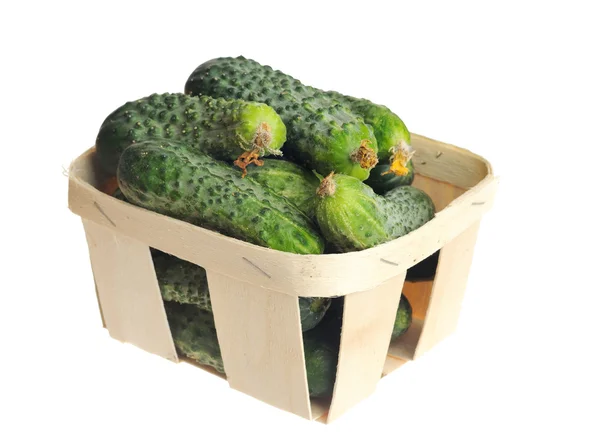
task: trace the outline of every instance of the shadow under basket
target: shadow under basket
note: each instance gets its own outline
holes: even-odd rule
[[[83,221],[103,324],[113,338],[176,362],[180,362],[170,331],[150,251],[154,248],[206,268],[217,334],[227,379],[230,386],[270,405],[311,420],[331,422],[374,392],[380,379],[408,361],[416,359],[454,331],[458,320],[481,218],[492,206],[498,182],[487,160],[466,150],[413,134],[415,179],[413,185],[426,191],[435,203],[437,213],[433,219],[410,234],[370,249],[344,254],[298,255],[260,247],[129,204],[111,196],[102,190],[107,181],[95,164],[96,153],[93,147],[74,160],[69,170],[69,209]],[[311,401],[307,384],[298,296],[334,297],[344,296],[342,327],[335,385],[332,398]],[[401,294],[405,294],[413,306],[413,322],[408,332],[389,344]],[[439,259],[433,279],[405,282],[407,270],[438,251]]]

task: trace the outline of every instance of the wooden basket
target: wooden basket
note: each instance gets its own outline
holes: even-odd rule
[[[416,231],[390,242],[362,251],[342,254],[300,255],[260,247],[122,202],[101,190],[105,180],[95,166],[95,149],[91,148],[72,163],[69,173],[69,209],[82,218],[89,249],[97,296],[104,326],[114,338],[176,362],[178,357],[171,335],[149,248],[155,248],[206,268],[218,339],[229,385],[266,403],[306,418],[330,422],[373,392],[382,377],[430,349],[455,329],[469,272],[479,224],[483,214],[491,208],[497,184],[490,165],[485,159],[466,150],[413,134],[415,186],[424,189],[433,199],[437,212],[434,218]],[[308,392],[298,300],[299,296],[343,296],[345,300],[337,374],[333,395],[330,400],[311,400]],[[406,270],[441,248],[435,280],[415,283],[405,282]],[[390,345],[390,338],[401,293],[407,294],[413,308],[413,323],[409,331]]]

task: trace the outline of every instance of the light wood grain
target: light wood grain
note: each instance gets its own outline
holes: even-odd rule
[[[254,397],[271,405],[306,418],[311,419],[311,410],[306,373],[298,299],[292,296],[268,290],[207,270],[209,289],[220,348],[228,381],[231,387]]]
[[[467,283],[479,226],[479,220],[465,231],[443,247],[440,253],[439,265],[433,285],[430,302],[425,318],[421,335],[414,357],[419,357],[449,335],[454,332],[459,318],[465,289]]]
[[[470,189],[480,182],[487,175],[492,174],[492,165],[482,157],[469,151],[469,150],[444,143],[419,135],[411,134],[412,145],[416,152],[413,158],[414,167],[417,174],[439,180],[464,189]]]
[[[90,182],[96,178],[87,174],[92,167],[88,164],[94,154],[90,151],[74,162],[70,171],[69,206],[72,211],[84,218],[102,225],[113,227],[115,231],[153,247],[221,274],[230,276],[262,287],[296,296],[339,296],[354,291],[371,290],[381,283],[398,275],[434,252],[480,218],[492,205],[497,183],[495,178],[489,175],[473,188],[453,201],[433,219],[415,231],[395,240],[366,250],[342,254],[300,255],[283,252],[261,247],[137,207],[114,198],[93,187]]]
[[[111,337],[134,345],[144,350],[177,362],[177,355],[170,331],[150,252],[148,246],[129,237],[121,235],[105,227],[84,219],[84,226],[88,244],[94,277],[96,281],[98,297],[104,323]]]
[[[425,176],[416,174],[412,185],[426,192],[432,200],[435,206],[437,212],[441,211],[466,191],[465,189]]]
[[[360,401],[374,392],[383,372],[383,368],[387,354],[405,276],[405,272],[381,284],[373,290],[346,295],[344,302],[342,329],[337,373],[332,402],[328,416],[328,422],[333,421]]]
[[[408,363],[410,361],[408,360],[388,355],[386,358],[382,374],[382,378],[390,374],[402,366]]]
[[[424,320],[429,305],[433,284],[433,280],[426,280],[428,281],[410,282],[405,282],[402,294],[408,299],[413,311],[413,318]]]

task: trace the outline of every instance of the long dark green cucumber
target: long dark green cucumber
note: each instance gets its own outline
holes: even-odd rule
[[[280,150],[286,139],[286,128],[278,114],[266,104],[239,100],[214,99],[208,96],[194,97],[179,93],[152,94],[152,95],[126,103],[115,110],[104,120],[97,135],[96,148],[101,166],[109,173],[115,174],[119,158],[124,149],[131,144],[150,139],[166,139],[184,142],[220,160],[235,161],[243,168],[260,157],[273,154],[280,155]]]
[[[241,176],[235,168],[183,144],[172,141],[161,141],[151,140],[129,146],[124,150],[120,160],[117,175],[118,184],[124,195],[132,204],[206,228],[247,242],[281,251],[303,254],[319,254],[323,252],[324,242],[312,221],[288,201],[257,182]]]
[[[193,304],[204,310],[212,312],[212,306],[206,272],[204,268],[169,254],[156,251],[153,255],[153,260],[159,286],[163,300],[168,301],[174,301],[184,304]],[[315,327],[322,319],[330,305],[330,299],[317,297],[299,297],[299,305],[302,330],[306,331]]]
[[[178,353],[195,360],[199,363],[213,367],[221,374],[225,374],[224,367],[212,312],[205,311],[194,305],[166,301],[164,304],[172,336],[177,349]],[[304,335],[303,342],[309,393],[310,397],[321,397],[331,395],[335,378],[337,359],[337,353],[324,341],[312,330]]]
[[[435,213],[435,207],[430,197],[423,191],[412,186],[402,186],[392,190],[383,196],[378,195],[368,186],[355,178],[339,174],[331,174],[323,179],[318,189],[316,211],[317,222],[323,235],[328,242],[342,252],[356,251],[372,247],[402,236],[418,228],[433,218]]]
[[[398,175],[390,171],[390,164],[379,164],[373,168],[368,179],[364,182],[372,188],[378,194],[383,195],[389,191],[397,187],[407,185],[411,185],[414,180],[414,169],[412,160],[407,162],[406,167],[408,173],[405,175]]]
[[[319,185],[319,179],[311,172],[301,166],[287,160],[275,159],[265,159],[262,166],[248,168],[248,177],[255,180],[269,188],[287,199],[310,218],[314,218],[315,198],[315,192]]]
[[[377,141],[371,126],[365,123],[362,118],[322,91],[304,85],[297,79],[252,60],[241,57],[223,57],[208,61],[196,68],[186,82],[184,90],[186,94],[240,99],[263,102],[273,107],[281,117],[287,128],[287,140],[282,150],[286,157],[308,168],[325,175],[332,171],[353,176],[361,180],[367,179],[370,171],[377,163]]]
[[[329,91],[326,93],[345,105],[358,115],[362,116],[365,122],[373,127],[374,133],[377,139],[379,164],[386,164],[390,166],[389,171],[398,176],[405,176],[410,172],[407,166],[410,161],[414,152],[411,146],[411,140],[410,133],[402,119],[387,107],[383,105],[376,104],[366,99],[346,95],[333,91]]]

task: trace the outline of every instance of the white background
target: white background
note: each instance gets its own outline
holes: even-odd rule
[[[269,436],[331,436],[352,433],[409,437],[430,436],[599,436],[598,320],[600,287],[598,283],[598,178],[600,101],[598,60],[600,35],[594,2],[413,2],[279,2],[161,2],[161,6],[105,1],[101,2],[20,2],[17,8],[4,1],[0,8],[2,179],[2,301],[0,311],[2,358],[0,365],[0,436],[212,436],[229,432],[245,436],[253,432]],[[402,117],[411,131],[469,149],[489,159],[502,180],[494,209],[483,219],[457,333],[434,350],[383,380],[376,393],[329,426],[302,420],[228,388],[224,381],[189,366],[175,364],[111,339],[101,325],[81,220],[68,210],[66,169],[71,160],[93,144],[99,126],[107,114],[124,102],[156,92],[182,92],[186,78],[198,64],[215,57],[241,54],[290,74],[309,84],[367,98],[390,107]]]

